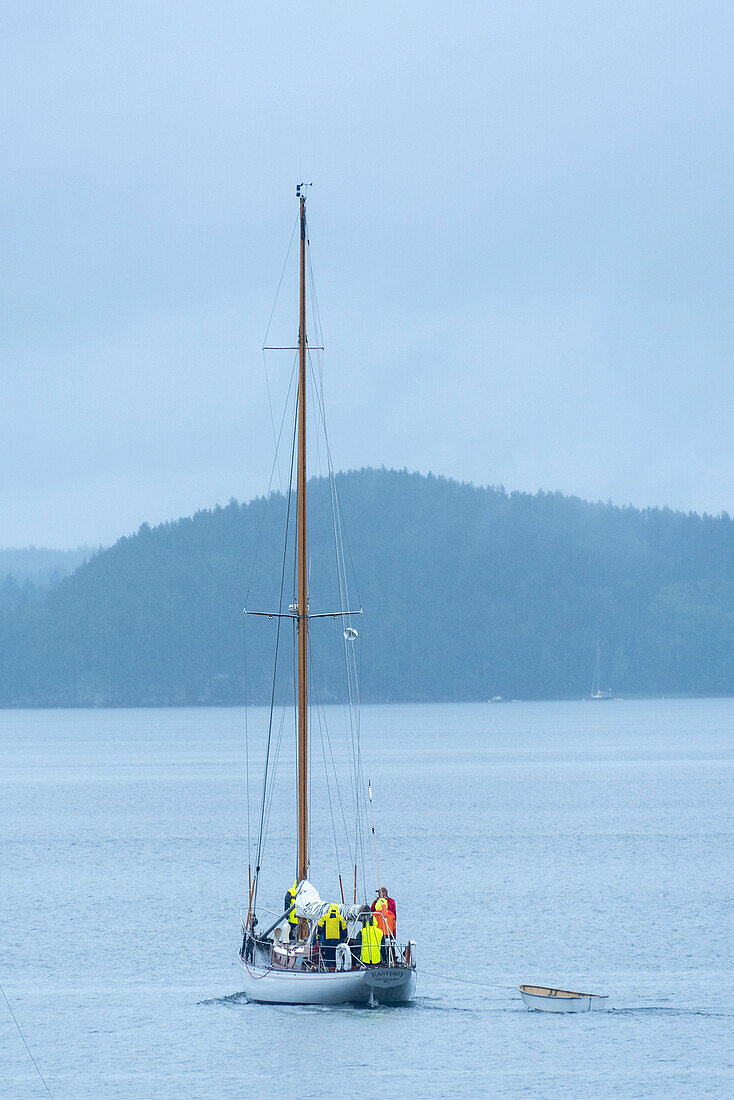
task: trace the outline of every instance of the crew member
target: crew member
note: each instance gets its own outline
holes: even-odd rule
[[[318,933],[322,946],[323,958],[326,969],[334,969],[336,964],[336,947],[347,939],[347,922],[340,912],[338,904],[333,903],[318,923]]]
[[[291,938],[297,940],[298,918],[296,915],[295,909],[290,906],[294,906],[298,885],[297,880],[286,894],[284,901],[284,909],[290,909],[285,927],[286,934],[285,939]]]
[[[389,909],[387,898],[381,896],[376,899],[373,908],[375,915],[374,919],[376,926],[380,928],[384,936],[395,939],[396,917],[394,912]]]
[[[392,935],[395,936],[396,918],[396,904],[393,898],[389,896],[387,888],[383,886],[376,891],[377,896],[371,907],[373,912],[377,911],[378,903],[381,899],[385,899],[388,911],[392,914]]]
[[[365,922],[362,929],[357,938],[357,943],[360,949],[360,960],[363,966],[374,966],[380,963],[383,934],[381,928],[377,926],[375,918],[370,916],[365,918]]]

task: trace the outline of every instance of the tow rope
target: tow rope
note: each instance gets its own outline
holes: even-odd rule
[[[421,966],[419,972],[428,976],[441,978],[447,981],[458,982],[464,984],[471,984],[485,988],[490,987],[498,989],[513,989],[513,985],[507,985],[503,983],[480,981],[442,974],[437,972],[427,971]]]
[[[0,991],[6,1004],[14,1023],[28,1054],[47,1093],[53,1099],[52,1094],[35,1059],[25,1038],[8,999],[1,984]]]

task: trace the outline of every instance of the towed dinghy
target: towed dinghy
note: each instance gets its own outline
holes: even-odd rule
[[[605,995],[575,992],[547,987],[528,985],[520,985],[519,989],[524,1004],[529,1008],[549,1012],[583,1012],[605,1010],[608,1006],[609,996]]]

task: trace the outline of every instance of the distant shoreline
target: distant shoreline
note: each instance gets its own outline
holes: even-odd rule
[[[592,704],[647,701],[720,700],[734,699],[734,695],[717,693],[705,694],[668,693],[664,695],[656,694],[628,693],[601,700],[594,700],[588,697],[570,696],[504,700],[499,701],[470,699],[372,700],[362,702],[362,707],[403,706],[509,706],[525,704],[567,703],[571,702]],[[0,712],[29,711],[69,711],[78,710],[91,711],[134,710],[244,710],[244,704],[203,702],[199,703],[163,703],[138,702],[126,704],[107,704],[75,703],[52,705],[32,705],[24,704],[0,706]],[[248,703],[248,709],[266,709],[269,703]],[[344,701],[331,701],[322,705],[328,707],[344,707]]]

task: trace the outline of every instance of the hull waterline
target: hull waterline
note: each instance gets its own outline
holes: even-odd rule
[[[416,973],[414,969],[381,967],[339,972],[298,972],[257,966],[240,959],[244,976],[244,991],[248,1001],[277,1004],[330,1005],[376,1001],[380,1003],[405,1003],[413,998],[416,986]]]

